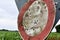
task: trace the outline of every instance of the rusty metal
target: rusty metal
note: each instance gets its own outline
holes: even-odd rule
[[[15,0],[15,1],[17,5],[17,7],[19,11],[18,22],[18,26],[19,32],[23,39],[26,40],[44,40],[48,35],[53,27],[54,25],[55,27],[55,25],[59,19],[60,18],[59,14],[60,16],[58,9],[59,8],[55,9],[55,5],[53,0],[42,0],[47,4],[48,8],[48,18],[46,26],[43,31],[39,34],[35,36],[33,36],[33,37],[26,34],[22,23],[23,19],[23,16],[25,12],[29,7],[35,0],[28,0],[30,1],[26,0]],[[57,13],[56,11],[57,9]]]

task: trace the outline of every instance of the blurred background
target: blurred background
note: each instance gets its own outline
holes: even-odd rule
[[[18,13],[19,13],[15,3],[15,0],[0,0],[0,29],[4,29],[11,30],[18,30],[17,27],[17,19]]]
[[[0,40],[22,40],[21,37],[19,36],[19,33],[18,34],[17,19],[19,12],[16,5],[15,0],[0,0]],[[59,34],[59,33],[56,33],[56,28],[55,28],[57,25],[60,25],[60,19],[54,28],[54,27],[53,30],[51,31],[51,36],[53,34],[53,37],[56,37],[57,36],[57,34]],[[48,39],[48,38],[50,38],[50,35],[47,37],[47,40],[52,40],[52,39],[55,40],[54,38],[51,39]],[[57,38],[56,40],[58,40]],[[56,36],[55,35],[56,35]],[[13,36],[13,37],[12,37]]]

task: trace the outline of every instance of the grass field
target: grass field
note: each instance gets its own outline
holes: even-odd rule
[[[50,33],[46,40],[60,40],[60,33],[53,32],[51,33]]]
[[[18,32],[16,31],[0,31],[0,40],[21,40],[21,37],[20,37]]]
[[[0,31],[0,40],[22,40],[21,37],[20,37],[18,32],[16,31]],[[50,34],[47,38],[46,40],[60,40],[60,33],[50,33]]]

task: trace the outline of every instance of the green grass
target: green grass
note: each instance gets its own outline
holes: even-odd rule
[[[53,32],[51,33],[50,33],[46,40],[60,40],[60,33]]]
[[[21,40],[21,37],[20,37],[18,32],[16,31],[0,31],[0,40]]]
[[[21,37],[20,37],[18,32],[16,31],[0,31],[0,40],[22,40]],[[60,33],[57,33],[54,32],[50,33],[46,40],[60,40]]]

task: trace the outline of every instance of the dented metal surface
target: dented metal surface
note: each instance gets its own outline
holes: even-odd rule
[[[54,27],[59,20],[60,18],[60,0],[54,0],[56,7],[56,15],[54,25]],[[27,2],[29,0],[15,0],[18,10],[19,11],[23,5],[23,4]]]
[[[38,40],[38,39],[41,40],[41,39],[44,40],[43,38],[45,38],[49,33],[47,33],[51,31],[53,25],[55,26],[58,21],[60,19],[60,16],[59,15],[60,15],[60,11],[59,11],[60,10],[60,7],[59,6],[60,4],[59,4],[60,2],[56,4],[56,17],[54,13],[55,13],[54,5],[51,4],[52,2],[51,0],[48,0],[48,1],[51,1],[50,5],[52,5],[52,6],[50,6],[48,5],[49,7],[53,7],[53,10],[52,11],[50,11],[51,10],[50,8],[49,9],[50,12],[49,11],[48,24],[47,27],[45,29],[47,29],[47,27],[49,27],[48,30],[44,30],[41,35],[39,36],[40,38],[37,38],[38,36],[34,38],[34,37],[32,38],[30,36],[27,36],[24,31],[21,31],[21,32],[23,32],[24,34],[22,35],[24,37],[24,40],[29,40],[32,39],[32,40],[35,39],[35,40]],[[18,11],[20,12],[20,11],[22,7],[24,8],[23,6],[25,3],[28,2],[28,0],[15,0],[16,4],[17,4]],[[19,16],[23,18],[23,17],[22,17],[23,16],[23,14],[19,14],[19,15],[22,15],[22,16]],[[19,30],[22,30],[23,28],[21,28],[19,27],[20,29]],[[53,13],[52,14],[50,14],[53,11]],[[45,32],[46,31],[46,34],[44,35]],[[42,35],[44,35],[42,39]],[[50,24],[51,24],[51,27],[50,27]],[[47,4],[49,4],[48,2]],[[51,17],[51,15],[53,16]],[[54,21],[54,19],[56,20]],[[21,20],[21,19],[18,19]],[[45,2],[46,2],[47,0]],[[55,1],[56,2],[56,0]],[[52,17],[54,17],[52,18]],[[20,22],[21,23],[21,21]],[[50,24],[49,23],[50,22]],[[51,23],[51,22],[53,22]],[[51,28],[49,29],[49,28]],[[23,12],[23,11],[22,11]],[[51,21],[51,22],[50,21]],[[48,31],[49,30],[49,31]],[[20,31],[19,31],[20,32]],[[48,32],[47,31],[48,31]],[[25,36],[24,35],[25,35]],[[44,37],[45,36],[45,37]],[[36,39],[37,38],[37,39]]]

